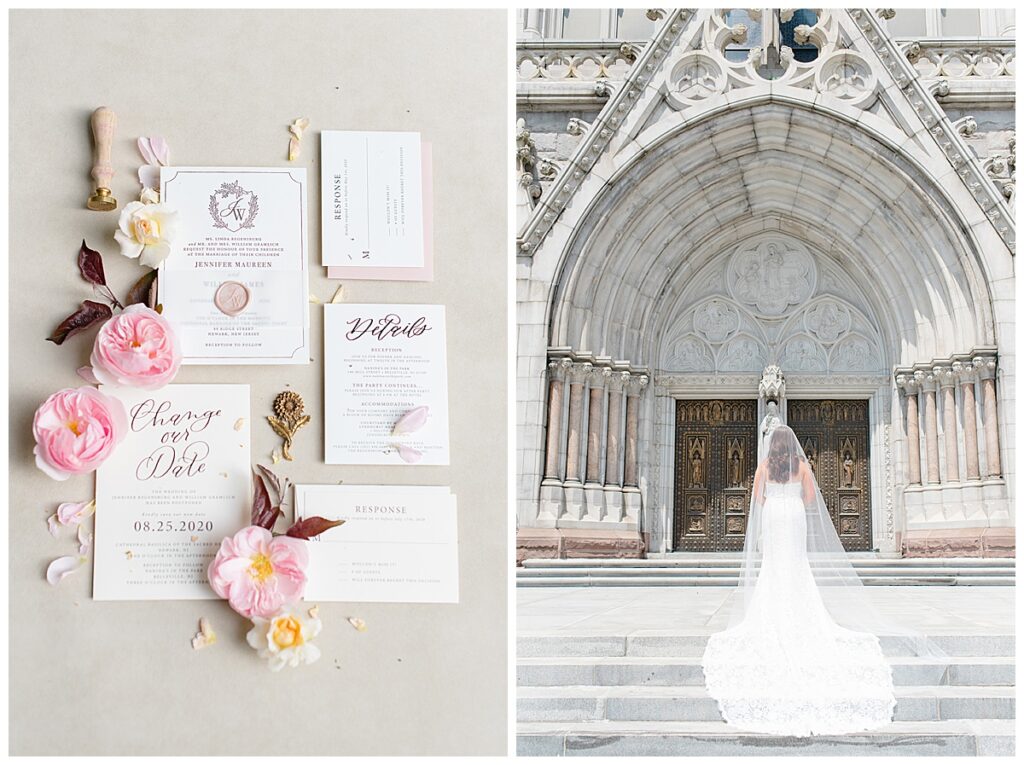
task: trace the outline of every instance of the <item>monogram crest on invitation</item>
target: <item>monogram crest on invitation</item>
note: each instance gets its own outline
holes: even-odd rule
[[[231,183],[224,183],[210,196],[209,211],[216,228],[222,228],[232,232],[254,227],[254,222],[259,210],[258,199],[256,194],[243,188],[236,180]]]

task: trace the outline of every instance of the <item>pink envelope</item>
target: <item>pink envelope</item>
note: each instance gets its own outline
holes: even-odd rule
[[[420,268],[408,267],[377,267],[373,268],[342,266],[327,266],[328,278],[333,279],[409,281],[433,281],[432,215],[433,211],[432,188],[432,163],[431,144],[423,141],[421,150],[422,168],[422,194],[424,241],[424,266]]]

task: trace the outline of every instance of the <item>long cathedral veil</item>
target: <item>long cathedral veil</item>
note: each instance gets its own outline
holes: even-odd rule
[[[944,654],[933,641],[920,632],[900,624],[899,620],[885,615],[877,608],[841,543],[809,463],[794,433],[789,427],[779,424],[767,434],[764,455],[756,474],[746,532],[738,595],[731,614],[730,627],[740,624],[748,612],[755,590],[764,555],[763,534],[765,505],[769,483],[801,483],[805,514],[806,559],[823,604],[835,623],[846,629],[876,635],[887,655],[939,657]],[[803,565],[798,561],[792,561],[792,565]]]

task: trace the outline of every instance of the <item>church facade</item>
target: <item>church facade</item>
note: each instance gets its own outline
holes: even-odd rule
[[[754,470],[765,421],[777,417],[796,431],[846,549],[888,556],[1012,556],[1015,524],[1014,69],[1013,12],[979,12],[979,29],[968,40],[929,17],[918,35],[887,10],[734,11],[709,9],[600,12],[593,39],[568,39],[570,11],[522,10],[517,48],[518,322],[517,538],[520,557],[628,557],[741,550]]]

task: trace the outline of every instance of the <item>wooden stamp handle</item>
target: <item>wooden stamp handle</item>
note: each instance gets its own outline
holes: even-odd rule
[[[111,162],[111,146],[117,121],[115,113],[107,107],[100,107],[94,111],[91,121],[92,130],[94,138],[94,164],[91,174],[98,187],[109,189],[114,172]]]

